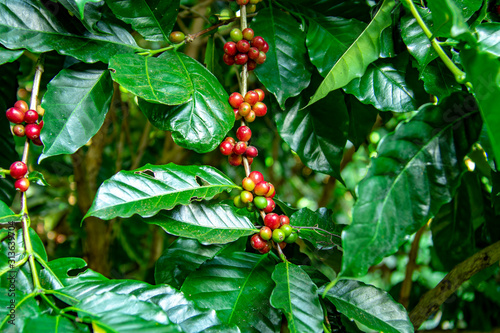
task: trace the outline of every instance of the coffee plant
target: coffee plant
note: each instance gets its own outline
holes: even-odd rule
[[[492,0],[329,0],[235,0],[204,0],[0,0],[0,96],[2,149],[0,153],[0,331],[5,332],[405,332],[436,329],[494,330],[500,328],[500,177],[497,169],[500,157],[500,1]]]

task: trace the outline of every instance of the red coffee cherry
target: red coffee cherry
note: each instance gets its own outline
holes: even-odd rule
[[[248,62],[248,57],[246,53],[238,53],[235,57],[235,63],[238,65],[243,65]],[[259,56],[260,58],[260,55]]]
[[[232,154],[228,157],[228,161],[230,165],[236,166],[240,166],[242,163],[243,159],[242,155]]]
[[[251,238],[250,243],[253,248],[257,250],[261,250],[262,249],[266,246],[267,242],[258,234],[254,234]]]
[[[23,100],[19,100],[14,104],[14,108],[16,108],[21,111],[24,112],[28,111],[29,107],[27,103]]]
[[[274,185],[270,183],[268,183],[270,187],[269,191],[268,192],[265,196],[271,198],[273,198],[275,195],[276,194]]]
[[[251,123],[255,121],[256,117],[256,115],[254,111],[253,110],[249,110],[251,111],[244,117],[246,122],[249,123]]]
[[[241,201],[246,204],[252,202],[253,200],[253,194],[249,191],[243,191],[240,193]]]
[[[253,161],[253,158],[249,157],[247,157],[248,164],[251,165],[252,165]]]
[[[38,139],[31,140],[33,144],[37,145],[38,146],[43,146],[43,144],[40,138],[36,138]]]
[[[254,158],[258,156],[258,151],[256,147],[252,146],[248,146],[248,147],[245,153],[247,157]]]
[[[235,62],[234,56],[231,56],[227,54],[224,54],[223,56],[223,60],[226,65],[230,66],[236,63]]]
[[[255,113],[257,117],[261,117],[266,115],[267,113],[267,107],[264,103],[260,102],[257,102],[252,108],[252,109]]]
[[[18,136],[19,137],[24,137],[25,135],[25,129],[24,125],[18,124],[17,124],[13,127],[13,131],[14,135]]]
[[[40,134],[40,128],[38,124],[28,124],[25,128],[27,138],[31,140],[35,140],[35,139],[39,138]]]
[[[275,213],[270,213],[265,216],[264,221],[265,226],[269,227],[270,229],[274,230],[280,227],[280,225],[279,216]]]
[[[231,41],[230,42],[226,42],[224,46],[224,51],[226,55],[232,56],[236,55],[237,52],[236,43],[235,43]]]
[[[239,120],[243,117],[239,114],[239,110],[237,109],[233,109],[235,116],[235,120]]]
[[[28,170],[26,164],[21,161],[16,161],[18,162],[14,162],[10,167],[10,174],[12,178],[17,179],[23,178],[26,174]]]
[[[262,51],[265,53],[267,53],[269,49],[269,44],[266,42],[264,42],[264,44],[261,50]]]
[[[247,54],[248,54],[249,59],[256,60],[259,56],[260,51],[255,47],[251,47],[248,52]]]
[[[285,215],[281,215],[279,216],[280,226],[287,225],[291,224],[290,223],[290,222],[289,218]]]
[[[14,185],[16,189],[17,190],[21,192],[26,192],[28,189],[30,184],[28,179],[26,178],[21,178],[17,180]]]
[[[256,195],[265,196],[268,192],[270,188],[269,183],[265,181],[260,181],[262,182],[257,183],[255,187],[254,192]]]
[[[223,140],[226,141],[230,142],[233,146],[234,145],[236,144],[236,143],[235,139],[231,137],[227,137]]]
[[[220,145],[220,151],[223,155],[228,156],[232,154],[232,151],[234,146],[231,142],[227,141],[223,141]]]
[[[254,35],[254,31],[250,28],[245,28],[242,32],[243,38],[249,41],[251,41],[253,39]]]
[[[265,254],[271,251],[271,247],[272,248],[270,243],[268,242],[267,242],[264,248],[258,251],[262,254]]]
[[[247,5],[249,2],[249,0],[236,0],[236,3],[240,6]]]
[[[271,213],[275,208],[275,204],[274,200],[268,197],[266,198],[267,202],[267,205],[265,209],[264,207],[264,212],[267,213]]]
[[[257,184],[263,181],[264,181],[264,177],[262,173],[258,171],[252,171],[249,175],[248,177],[253,180],[255,184]]]
[[[250,91],[249,91],[245,94],[244,101],[251,105],[252,106],[256,104],[259,100],[259,96],[258,93],[252,90]]]
[[[237,131],[236,134],[237,138],[241,141],[245,141],[245,142],[249,141],[252,135],[252,133],[249,127],[247,126],[240,126]]]
[[[251,46],[250,45],[249,41],[243,39],[239,41],[238,41],[236,45],[236,49],[241,53],[245,53],[246,54],[249,50]]]
[[[253,191],[254,187],[255,189],[255,184],[251,178],[247,177],[245,177],[242,181],[242,186],[245,190],[249,191]]]
[[[259,52],[259,57],[255,60],[257,64],[263,64],[265,62],[266,58],[266,54],[262,51]]]
[[[12,107],[13,108],[9,108],[6,112],[6,116],[9,121],[15,124],[19,124],[23,123],[24,119],[24,112],[16,108]]]
[[[236,92],[233,92],[229,97],[229,104],[234,108],[239,108],[240,104],[244,101],[243,97],[240,93]]]
[[[251,44],[252,45],[250,46],[255,47],[261,51],[264,46],[265,41],[262,37],[258,36],[256,36],[252,39]]]
[[[246,142],[240,141],[233,147],[233,153],[238,155],[242,155],[246,152],[247,148],[247,146]]]
[[[256,68],[257,64],[254,60],[250,60],[250,58],[247,63],[247,71],[252,71]]]
[[[265,96],[265,94],[263,90],[261,89],[254,89],[255,93],[256,91],[259,96],[259,100],[257,101],[262,102],[264,100]]]
[[[244,102],[242,103],[241,103],[238,109],[238,112],[240,116],[244,117],[248,115],[252,109],[251,105],[249,103],[245,102]]]
[[[36,123],[39,117],[38,113],[34,110],[29,110],[25,112],[24,120],[27,124],[31,124]]]

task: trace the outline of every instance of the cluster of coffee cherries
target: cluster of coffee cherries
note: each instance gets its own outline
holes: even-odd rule
[[[21,192],[24,192],[28,190],[30,184],[29,180],[25,177],[28,171],[26,164],[21,161],[18,161],[13,163],[10,167],[10,176],[16,180],[15,183],[15,189]]]
[[[258,151],[256,147],[247,145],[249,140],[250,140],[252,133],[248,126],[240,126],[236,132],[236,136],[239,141],[237,142],[233,137],[227,137],[220,145],[220,150],[223,155],[228,156],[228,160],[230,164],[234,166],[238,166],[242,165],[243,161],[243,156],[247,158],[249,165],[251,165],[254,157],[258,156]]]
[[[250,123],[255,121],[256,117],[264,117],[267,113],[267,106],[263,102],[265,95],[264,91],[261,89],[256,89],[247,92],[244,97],[239,93],[237,92],[232,93],[229,98],[229,103],[233,108],[235,114],[236,120],[244,118],[246,122]]]
[[[228,65],[242,65],[247,64],[247,70],[250,71],[254,70],[258,64],[263,64],[266,59],[266,54],[269,49],[268,43],[261,36],[254,36],[254,31],[250,28],[246,28],[242,31],[237,28],[231,30],[230,34],[232,41],[226,42],[224,46],[224,52],[223,61]]]
[[[27,103],[22,100],[18,100],[13,107],[9,108],[6,112],[6,117],[10,122],[15,124],[12,129],[14,135],[21,137],[25,136],[35,144],[41,146],[40,133],[43,126],[43,120],[39,120],[43,115],[43,110],[41,114],[36,111],[29,108]]]

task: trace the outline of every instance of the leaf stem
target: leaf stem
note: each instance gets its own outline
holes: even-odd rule
[[[404,0],[412,15],[414,17],[428,39],[429,39],[432,46],[446,66],[453,74],[455,78],[458,83],[463,84],[463,83],[469,87],[471,87],[470,82],[466,82],[466,74],[458,68],[448,56],[444,50],[441,46],[440,42],[433,36],[433,34],[427,26],[420,15],[416,7],[411,0]]]

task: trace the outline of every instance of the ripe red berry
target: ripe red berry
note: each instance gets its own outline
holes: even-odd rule
[[[251,165],[253,162],[253,158],[249,157],[247,157],[248,164]]]
[[[22,100],[18,100],[14,105],[14,107],[23,112],[26,112],[29,108],[28,104],[24,101]]]
[[[253,248],[257,250],[259,250],[263,249],[266,245],[267,242],[264,239],[263,240],[259,234],[254,234],[251,238],[250,243]]]
[[[264,42],[264,44],[261,50],[262,51],[265,53],[267,53],[269,49],[269,44],[266,42]]]
[[[16,189],[17,190],[21,192],[26,192],[28,189],[30,184],[28,179],[26,178],[21,178],[17,180],[14,185]]]
[[[236,55],[237,52],[236,43],[235,43],[231,41],[230,42],[226,42],[224,46],[224,51],[226,55],[232,56]]]
[[[239,120],[243,117],[239,114],[239,110],[237,109],[233,109],[235,117],[235,120]]]
[[[25,176],[28,170],[26,164],[21,161],[16,161],[18,162],[14,162],[10,167],[10,175],[15,179],[19,179]]]
[[[265,226],[269,227],[270,229],[274,230],[280,227],[280,225],[279,216],[275,213],[270,213],[265,216],[264,221]]]
[[[255,47],[251,47],[248,52],[248,55],[249,59],[255,60],[259,57],[259,53],[260,51]]]
[[[253,194],[249,191],[243,191],[240,193],[241,201],[244,203],[249,203],[253,201]]]
[[[267,242],[264,248],[258,251],[262,254],[265,254],[271,251],[271,246],[269,242]]]
[[[235,62],[234,56],[231,56],[227,54],[224,54],[223,56],[223,60],[226,65],[230,66],[234,64]]]
[[[13,108],[9,108],[6,112],[6,116],[9,121],[16,124],[21,124],[24,120],[24,112],[16,108],[12,107]]]
[[[220,151],[223,155],[227,156],[231,155],[233,148],[234,147],[232,143],[228,141],[223,141],[220,145]]]
[[[258,96],[259,94],[259,100],[257,101],[262,102],[264,100],[265,96],[265,94],[263,90],[261,89],[256,89],[253,91],[257,92]]]
[[[185,39],[185,35],[183,32],[179,31],[173,31],[169,36],[170,43],[171,42],[175,44],[181,43]]]
[[[38,146],[43,146],[43,144],[40,138],[39,136],[39,138],[32,140],[31,140],[33,144],[37,145]]]
[[[236,0],[236,3],[240,6],[247,5],[249,2],[249,0]]]
[[[259,56],[256,60],[256,63],[259,64],[263,64],[265,62],[266,58],[266,54],[262,51],[259,52]]]
[[[236,143],[235,139],[231,137],[227,137],[223,140],[226,141],[230,142],[233,146],[234,145],[236,144]]]
[[[243,97],[240,93],[236,92],[233,92],[229,97],[229,101],[230,105],[234,108],[238,108],[243,101],[244,101]]]
[[[240,141],[233,147],[233,153],[238,155],[242,155],[246,152],[247,146],[246,142]]]
[[[248,103],[252,106],[256,104],[259,100],[259,96],[258,93],[252,90],[250,91],[249,91],[245,94],[244,101]]]
[[[44,123],[44,122],[42,119],[38,124],[40,128],[40,130],[43,129]]]
[[[264,212],[267,213],[271,213],[275,208],[275,203],[273,199],[268,197],[266,198],[267,202],[267,205],[265,209],[264,207]]]
[[[243,117],[247,116],[250,112],[252,109],[251,105],[249,103],[245,102],[244,102],[242,103],[241,103],[238,109],[239,115]]]
[[[231,154],[228,158],[228,160],[229,164],[234,166],[238,166],[242,164],[243,158],[241,155],[233,154]]]
[[[18,124],[16,124],[13,128],[13,132],[15,136],[21,137],[25,136],[25,129],[24,125]]]
[[[238,65],[243,65],[248,62],[248,57],[246,53],[238,53],[235,57],[235,63]]]
[[[252,39],[251,44],[251,46],[259,49],[259,51],[261,51],[264,45],[265,41],[262,37],[258,36],[256,36]]]
[[[27,126],[26,124],[25,130],[27,138],[31,140],[35,140],[35,139],[39,138],[40,134],[40,128],[38,124],[28,124]]]
[[[287,225],[291,224],[290,223],[290,222],[289,218],[285,215],[281,215],[279,216],[280,226]]]
[[[251,178],[247,177],[245,177],[242,181],[242,186],[245,190],[249,191],[253,191],[254,187],[255,189],[255,184]]]
[[[266,241],[271,239],[272,237],[272,231],[269,227],[265,226],[261,228],[259,233],[262,239],[266,240]]]
[[[260,102],[257,102],[252,108],[252,109],[255,113],[257,117],[261,117],[266,115],[267,113],[267,107],[264,103]]]
[[[238,41],[236,45],[237,50],[241,53],[245,53],[245,54],[249,51],[250,47],[250,44],[248,40],[242,39],[243,40]]]
[[[269,190],[265,196],[271,198],[273,198],[275,195],[276,194],[274,185],[270,183],[268,183],[270,187]]]
[[[29,110],[25,112],[24,120],[27,124],[31,124],[36,123],[39,117],[38,113],[34,110]]]
[[[245,28],[242,32],[243,38],[249,41],[251,41],[253,39],[254,35],[254,31],[250,28]]]
[[[247,142],[248,141],[249,141],[252,135],[252,133],[249,127],[247,126],[240,126],[237,131],[236,134],[238,140]]]
[[[247,63],[247,71],[252,71],[256,68],[257,64],[254,60],[249,59]]]
[[[253,158],[258,156],[258,151],[256,147],[252,146],[248,146],[245,154],[246,154],[247,157],[249,157]]]
[[[269,183],[265,181],[260,181],[262,182],[257,183],[255,187],[254,192],[256,195],[265,196],[268,192],[270,188]]]
[[[246,122],[249,123],[253,122],[254,120],[255,122],[256,116],[256,115],[254,111],[252,110],[250,110],[249,114],[244,117]]]
[[[255,184],[257,184],[263,181],[264,181],[264,177],[262,173],[258,171],[252,171],[249,175],[248,177],[253,180]]]

